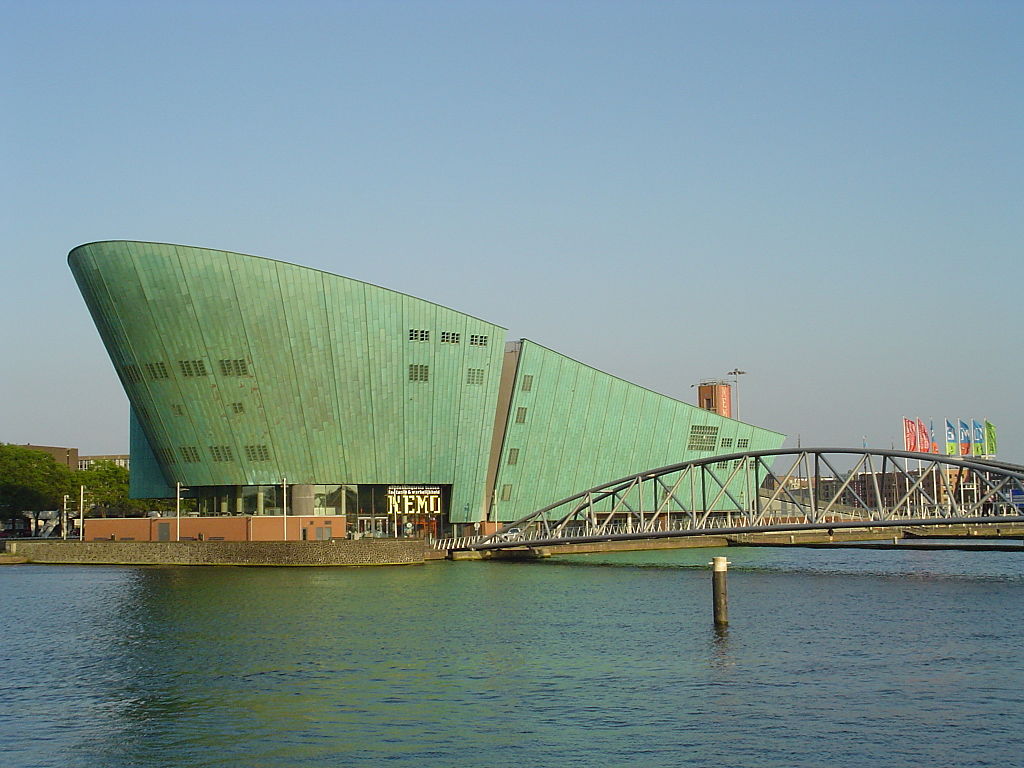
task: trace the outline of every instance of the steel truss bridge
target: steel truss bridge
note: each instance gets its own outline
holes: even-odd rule
[[[627,476],[575,494],[522,517],[489,536],[435,541],[436,549],[483,550],[690,536],[897,526],[924,526],[972,523],[1024,522],[1024,468],[967,456],[948,456],[892,450],[836,448],[800,448],[731,453],[683,462]]]

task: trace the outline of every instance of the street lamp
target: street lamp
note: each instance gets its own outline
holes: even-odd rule
[[[180,541],[181,493],[190,489],[182,486],[181,482],[177,480],[176,485],[176,541]]]
[[[734,384],[735,390],[733,398],[733,417],[737,419],[739,418],[738,405],[738,377],[747,373],[748,372],[736,368],[725,375],[732,376]]]
[[[84,509],[85,487],[84,485],[80,485],[79,526],[79,540],[84,542]]]
[[[283,540],[288,541],[287,510],[287,478],[283,476],[282,479],[282,510],[283,532]]]

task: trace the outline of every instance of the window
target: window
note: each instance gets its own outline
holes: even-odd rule
[[[533,375],[524,375],[522,380],[521,391],[528,392],[532,390],[533,379]]]
[[[270,457],[269,450],[267,445],[247,445],[245,448],[246,458],[250,461],[268,461]]]
[[[183,446],[179,449],[184,461],[188,463],[198,463],[200,460],[199,450],[193,446]]]
[[[143,365],[150,379],[165,379],[169,377],[166,365],[162,362],[158,362],[154,363],[147,363]]]
[[[728,448],[733,446],[733,438],[726,437],[722,437],[720,443],[720,447],[724,448]]]
[[[716,467],[720,469],[726,469],[730,466],[728,461],[721,461],[716,463]]]
[[[737,439],[736,444],[736,448],[749,448],[749,439]]]
[[[200,377],[208,375],[204,360],[180,360],[179,365],[181,373],[184,377]]]
[[[233,452],[230,446],[222,445],[218,446],[210,445],[209,449],[212,457],[215,462],[224,462],[233,461]]]
[[[239,402],[234,402],[230,404],[232,412],[236,414],[240,414],[245,412],[245,408],[243,403]]]
[[[471,334],[469,344],[476,346],[488,346],[488,335],[479,335]]]
[[[687,450],[707,452],[715,450],[717,444],[718,426],[696,425],[692,425],[690,431],[689,439]]]
[[[248,376],[249,373],[246,359],[221,359],[219,363],[221,374],[225,376]]]
[[[503,484],[500,493],[500,501],[509,501],[511,497],[511,493],[512,487],[510,484]]]
[[[510,465],[514,465],[517,464],[519,455],[519,448],[510,448],[508,454],[508,459],[507,463]]]
[[[429,341],[430,334],[429,330],[419,329],[410,329],[408,337],[410,341],[426,342]]]
[[[123,366],[122,371],[125,379],[133,383],[141,383],[143,380],[143,376],[137,365],[128,364]]]
[[[516,411],[515,419],[515,423],[525,423],[527,410],[525,407],[518,407]]]
[[[460,343],[460,338],[461,334],[457,332],[441,332],[441,343],[447,343],[456,344]]]
[[[185,414],[184,407],[180,404],[172,404],[171,408],[174,415],[179,416],[184,416]]]
[[[408,373],[409,381],[420,382],[429,382],[429,366],[424,364],[410,364]]]
[[[484,369],[479,369],[471,368],[467,370],[466,383],[472,385],[482,385],[484,382]]]

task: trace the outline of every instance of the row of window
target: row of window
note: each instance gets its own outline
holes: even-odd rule
[[[240,414],[245,412],[245,405],[241,402],[233,402],[228,404],[228,406],[234,414]],[[172,413],[176,416],[185,416],[186,412],[184,406],[180,404],[172,404],[171,407]]]
[[[520,448],[509,448],[507,455],[507,465],[517,465],[520,453]],[[526,408],[518,408],[516,415],[516,423],[524,423],[526,415]],[[730,463],[729,461],[717,462],[717,468],[727,468]],[[731,461],[733,467],[739,466],[744,459],[736,459]],[[737,447],[747,447],[749,439],[739,439],[737,443],[743,443],[743,445]],[[732,438],[723,438],[723,447],[728,447],[725,442],[728,441],[731,446]],[[756,458],[749,458],[751,468],[755,466],[757,462]]]
[[[410,364],[408,367],[408,380],[414,382],[429,382],[429,365],[423,364]],[[469,368],[466,375],[466,384],[471,385],[480,385],[484,384],[485,376],[485,369]]]
[[[719,469],[727,469],[731,466],[733,468],[739,467],[743,463],[744,459],[735,459],[731,461],[727,460],[718,462],[714,466]],[[757,465],[757,459],[753,457],[749,459],[749,466],[754,469]]]
[[[244,449],[247,461],[270,461],[269,445],[245,445]],[[234,460],[234,453],[232,447],[228,445],[210,445],[208,447],[211,458],[216,462],[229,462]],[[179,450],[183,463],[198,463],[202,460],[199,448],[195,446],[180,446]],[[159,460],[166,465],[178,463],[173,449],[168,448],[157,448],[156,453]]]
[[[408,334],[408,340],[416,342],[426,342],[430,341],[430,330],[424,329],[409,329]],[[461,333],[457,332],[443,331],[439,334],[441,343],[457,344],[461,342]],[[476,334],[469,335],[469,344],[473,346],[488,346],[489,336]]]
[[[734,447],[734,443],[733,438],[726,437],[722,437],[720,443],[720,448],[727,448]],[[749,439],[745,438],[739,438],[735,440],[735,448],[745,448],[749,447]]]
[[[714,451],[718,448],[718,436],[719,426],[693,425],[691,427],[687,449],[693,451],[709,452]],[[750,438],[736,438],[735,447],[739,449],[749,448]],[[721,448],[733,448],[733,438],[723,437],[720,444]]]
[[[141,383],[144,379],[157,380],[170,378],[170,372],[166,364],[162,361],[144,363],[140,366],[129,364],[122,366],[122,371],[125,379],[132,383]],[[220,372],[222,376],[237,376],[242,377],[250,375],[248,363],[246,359],[223,359],[218,361]],[[209,373],[204,360],[178,360],[178,368],[181,376],[186,378],[205,377]]]

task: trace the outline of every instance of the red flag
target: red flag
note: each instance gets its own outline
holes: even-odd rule
[[[926,426],[921,419],[917,419],[917,426],[918,439],[917,444],[917,450],[921,452],[928,452],[930,448],[930,435]]]
[[[917,435],[917,428],[915,423],[911,419],[903,418],[904,432],[904,450],[909,451],[916,451]]]

